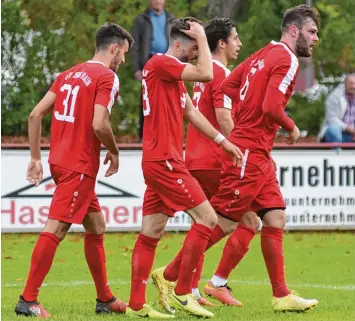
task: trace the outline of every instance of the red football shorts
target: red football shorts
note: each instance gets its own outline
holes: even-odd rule
[[[81,224],[88,212],[102,212],[95,191],[95,178],[88,176],[84,174],[65,169],[61,167],[51,164],[50,169],[54,183],[57,185],[51,203],[48,218],[69,223]]]
[[[190,174],[182,160],[168,159],[170,160],[154,161],[143,161],[142,164],[143,173],[147,187],[144,195],[143,206],[143,216],[159,213],[163,213],[173,217],[176,211],[184,211],[193,208],[207,200],[205,195],[197,180]]]
[[[222,153],[222,168],[219,192],[211,199],[211,203],[214,209],[222,215],[235,221],[239,222],[245,213],[249,211],[259,212],[264,209],[275,208],[285,209],[286,208],[276,176],[276,171],[272,159],[260,153],[255,153],[245,150],[243,163],[242,167],[238,167],[234,166],[231,156],[226,153]]]
[[[219,169],[217,170],[190,170],[191,175],[198,181],[204,192],[208,200],[210,200],[213,196],[217,194],[219,189],[220,183],[220,176],[221,170]]]

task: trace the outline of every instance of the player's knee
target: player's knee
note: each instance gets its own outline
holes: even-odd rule
[[[240,222],[241,225],[245,225],[255,230],[258,230],[260,226],[261,223],[259,218],[258,217],[255,212],[247,212],[242,218]]]
[[[238,222],[234,221],[231,220],[218,214],[217,215],[218,219],[218,223],[217,223],[221,229],[223,231],[224,235],[228,235],[232,233],[237,227],[238,226]]]
[[[204,225],[205,225],[212,229],[216,226],[218,222],[218,218],[215,212],[213,212],[209,215],[206,215],[203,220]]]
[[[43,232],[46,232],[51,233],[58,237],[62,241],[65,237],[71,225],[70,223],[63,222],[49,219],[44,229],[43,228]]]
[[[86,229],[85,229],[87,233],[92,234],[98,234],[96,235],[104,234],[106,229],[106,227],[105,223],[98,225],[90,228],[90,230]]]
[[[228,235],[232,233],[236,228],[238,225],[238,223],[236,222],[234,222],[229,225],[225,225],[221,226],[218,222],[218,226],[219,224],[221,228],[224,234],[224,235]]]
[[[279,228],[283,229],[285,227],[286,223],[286,214],[284,210],[282,209],[275,209],[266,213],[264,217],[263,218],[263,226],[270,227]]]
[[[278,223],[279,227],[280,228],[284,229],[286,224],[286,217],[285,213],[278,219]]]
[[[145,235],[152,238],[161,239],[164,234],[164,226],[157,225],[155,226],[148,227],[142,226],[142,227],[140,232]]]
[[[106,223],[103,214],[98,212],[90,212],[85,218],[82,224],[83,224],[84,227],[86,232],[90,234],[104,234],[106,229]]]

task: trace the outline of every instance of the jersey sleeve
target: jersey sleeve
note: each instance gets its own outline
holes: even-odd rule
[[[119,94],[119,80],[116,74],[112,72],[113,73],[108,73],[103,75],[97,80],[96,91],[95,104],[99,104],[107,108],[110,114],[114,103],[117,99]]]
[[[57,96],[59,89],[60,91],[59,85],[59,81],[61,74],[59,74],[54,81],[52,85],[49,90],[50,91],[56,94]]]
[[[294,122],[291,118],[287,116],[284,110],[286,105],[286,99],[284,94],[279,90],[275,87],[271,86],[267,86],[265,96],[262,107],[263,112],[267,117],[287,131],[292,131],[295,126]]]
[[[238,98],[239,88],[241,84],[243,76],[245,69],[248,65],[249,61],[249,58],[243,62],[234,69],[226,79],[222,82],[221,87],[222,92],[224,93],[233,100],[237,100]]]
[[[273,57],[271,61],[270,73],[270,77],[268,82],[268,86],[276,87],[281,93],[285,94],[289,86],[296,76],[298,71],[299,63],[297,57],[291,53],[285,52],[280,58]]]
[[[172,57],[164,57],[164,60],[163,58],[155,60],[155,66],[154,66],[157,77],[163,80],[168,81],[180,80],[181,79],[181,75],[183,71],[187,64],[180,61],[176,58]]]
[[[214,78],[211,85],[212,93],[213,104],[214,108],[223,108],[232,109],[232,103],[230,98],[222,92],[221,87],[222,82],[224,81],[226,77],[230,72],[225,71],[227,70],[220,69],[214,76]]]
[[[296,76],[297,75],[299,63],[295,55],[287,51],[283,51],[282,53],[278,52],[267,58],[266,64],[270,65],[269,73],[270,77],[267,86],[265,96],[262,107],[264,113],[277,124],[289,132],[294,128],[295,124],[292,119],[287,116],[284,111],[287,103],[285,95],[289,86]]]

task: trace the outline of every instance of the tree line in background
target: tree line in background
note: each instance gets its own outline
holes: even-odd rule
[[[77,63],[90,59],[94,54],[95,29],[107,21],[115,22],[131,31],[134,18],[146,8],[147,0],[73,0],[63,1],[41,0],[2,0],[2,9],[1,47],[2,53],[1,85],[2,93],[2,135],[27,135],[27,118],[31,110],[49,88],[57,73],[66,69]],[[336,84],[337,78],[355,67],[355,26],[354,22],[355,10],[352,0],[318,0],[313,3],[320,10],[322,21],[319,46],[314,50],[313,59],[316,77],[322,85],[307,94],[296,94],[291,99],[288,109],[300,128],[306,130],[313,136],[317,133],[324,114],[324,99],[327,89]],[[231,17],[237,24],[237,29],[243,45],[237,64],[242,61],[249,55],[272,40],[278,40],[280,36],[280,22],[284,11],[290,7],[304,2],[295,0],[254,0],[250,1],[236,0],[166,0],[166,8],[178,17],[194,16],[204,21],[216,16]],[[140,89],[140,83],[133,78],[129,58],[119,71],[121,98],[113,110],[112,123],[116,135],[136,135],[137,130]],[[46,117],[42,130],[44,135],[48,135],[50,118]]]

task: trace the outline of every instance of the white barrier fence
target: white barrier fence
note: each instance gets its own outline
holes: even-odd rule
[[[313,151],[303,150],[279,150],[272,154],[278,166],[278,177],[287,207],[287,223],[286,228],[290,230],[313,229],[355,229],[355,150],[337,152],[328,150]],[[28,184],[25,177],[29,156],[29,150],[2,150],[1,155],[2,166],[1,187],[1,218],[2,232],[29,232],[40,231],[43,227],[48,215],[49,207],[55,186],[51,177],[47,162],[48,152],[43,152],[44,178],[39,187],[34,187]],[[96,191],[106,219],[108,231],[115,231],[140,230],[142,215],[142,202],[145,189],[144,181],[141,169],[141,151],[120,151],[120,168],[117,174],[108,178],[104,178],[105,166],[101,167],[97,180]],[[188,230],[190,225],[190,218],[184,213],[178,213],[175,217],[170,220],[166,230]],[[73,226],[72,231],[82,231],[81,226]],[[102,151],[101,162],[106,154]]]

